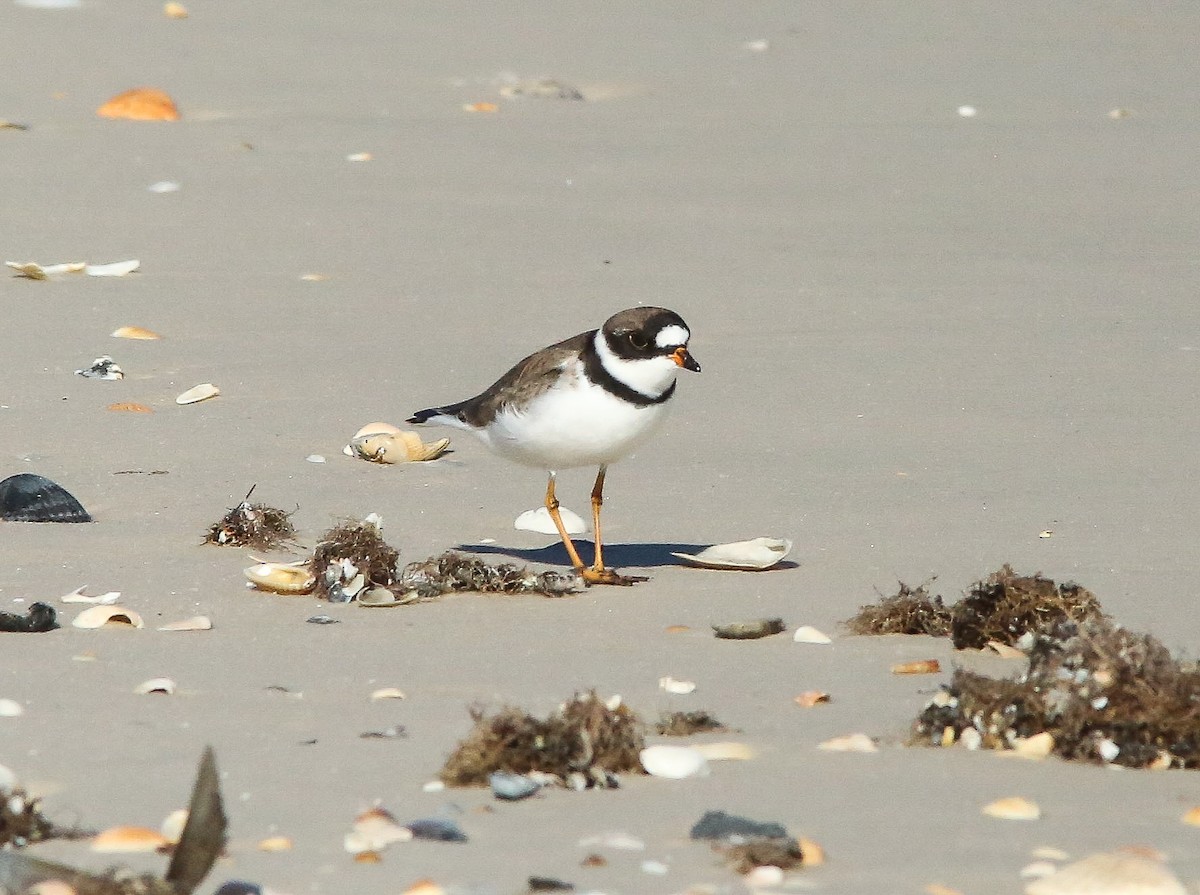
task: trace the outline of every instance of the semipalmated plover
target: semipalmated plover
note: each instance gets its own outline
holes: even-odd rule
[[[603,488],[607,467],[636,449],[654,433],[665,418],[680,368],[699,373],[700,366],[687,351],[690,332],[682,318],[673,311],[655,307],[638,307],[619,312],[607,320],[600,329],[585,332],[527,356],[480,395],[458,403],[419,411],[407,422],[440,424],[470,431],[501,456],[549,472],[545,503],[577,573],[588,583],[627,585],[642,579],[622,576],[603,565],[600,519]],[[555,491],[557,470],[596,465],[599,469],[591,495],[595,544],[595,563],[586,568],[563,524]]]

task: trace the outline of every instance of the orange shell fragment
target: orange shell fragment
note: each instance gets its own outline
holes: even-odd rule
[[[118,402],[113,404],[108,405],[106,409],[110,411],[121,412],[144,413],[144,414],[153,413],[153,409],[146,405],[135,402]]]
[[[102,118],[156,121],[175,121],[180,119],[180,114],[172,98],[166,92],[153,88],[143,87],[126,91],[113,97],[98,108],[96,114]]]

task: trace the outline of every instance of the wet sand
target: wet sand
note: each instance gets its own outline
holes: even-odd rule
[[[185,800],[204,743],[215,746],[232,830],[229,851],[200,890],[244,878],[286,893],[398,893],[425,876],[456,892],[522,893],[528,875],[555,876],[608,895],[742,891],[740,880],[686,832],[710,808],[780,823],[824,845],[827,864],[789,876],[788,891],[913,892],[938,882],[970,895],[1018,892],[1033,847],[1052,844],[1076,856],[1135,843],[1161,849],[1184,880],[1200,880],[1197,833],[1178,818],[1200,800],[1200,776],[1004,760],[994,755],[904,747],[909,723],[946,676],[893,678],[891,663],[931,657],[1012,673],[1013,663],[954,655],[944,640],[845,637],[838,624],[881,593],[932,577],[947,599],[1003,563],[1089,586],[1115,618],[1195,656],[1200,626],[1192,606],[1200,469],[1197,385],[1195,34],[1200,14],[1180,7],[958,3],[560,4],[191,3],[190,19],[170,21],[157,6],[95,1],[64,11],[0,5],[6,60],[0,115],[30,129],[1,131],[4,261],[142,261],[126,278],[0,279],[5,345],[0,357],[0,476],[34,471],[66,485],[96,516],[90,526],[2,525],[0,609],[51,601],[67,626],[51,634],[3,636],[0,696],[21,701],[25,715],[0,720],[0,760],[41,793],[50,818],[95,827],[157,823]],[[703,374],[681,379],[673,418],[652,445],[610,471],[605,514],[611,561],[653,577],[633,589],[598,588],[570,598],[455,596],[425,605],[372,611],[246,591],[244,551],[199,546],[205,529],[257,482],[256,499],[290,510],[305,547],[338,520],[379,513],[404,562],[490,538],[506,556],[562,567],[554,539],[512,531],[512,518],[539,503],[545,483],[461,437],[437,464],[379,468],[339,453],[358,426],[477,392],[522,355],[639,303],[666,305],[686,317]],[[583,688],[616,694],[651,720],[662,710],[707,708],[759,754],[695,780],[626,779],[618,792],[554,793],[510,806],[479,790],[423,792],[470,723],[467,706],[512,704],[540,714]],[[354,864],[341,845],[353,816],[378,800],[402,821],[450,813],[471,842],[396,844],[378,865]],[[761,535],[793,538],[795,566],[757,575],[681,568],[668,551]],[[709,624],[774,614],[837,635],[831,646],[713,640]],[[59,597],[84,583],[144,615],[143,631],[76,631]],[[168,90],[184,114],[179,123],[106,122],[93,113],[106,98],[142,83]],[[556,78],[582,89],[589,101],[501,99],[496,86],[505,74]],[[1044,819],[1024,824],[982,817],[980,805],[1007,794],[1036,799]],[[821,753],[820,741],[859,730],[880,739],[877,755]],[[123,382],[86,381],[72,372],[109,353],[126,370]],[[57,842],[36,852],[100,870],[113,859]],[[580,840],[618,830],[645,842],[641,852],[580,846]],[[591,472],[564,474],[559,497],[583,513]],[[215,621],[209,633],[158,633],[157,625],[203,612]],[[174,395],[209,380],[223,389],[216,400],[179,408]],[[174,697],[134,696],[134,685],[160,675],[179,682]],[[126,323],[162,332],[158,342],[125,342],[108,334]],[[805,712],[791,698],[809,688],[829,690],[833,704]],[[657,688],[662,675],[697,681],[695,694],[670,697]],[[255,843],[277,832],[295,840],[290,853],[263,854]],[[407,738],[362,740],[359,733],[399,724]],[[151,415],[106,412],[116,400],[150,404]],[[407,700],[370,702],[379,686],[400,686]],[[607,856],[606,867],[580,867],[590,850]],[[305,624],[324,611],[340,624]]]

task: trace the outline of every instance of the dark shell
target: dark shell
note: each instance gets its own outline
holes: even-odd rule
[[[21,473],[0,481],[0,520],[26,522],[56,522],[73,523],[92,522],[92,518],[75,497],[55,482],[35,474]]]
[[[407,825],[408,829],[412,832],[414,839],[419,839],[446,842],[468,842],[468,837],[453,820],[438,818],[417,820]]]

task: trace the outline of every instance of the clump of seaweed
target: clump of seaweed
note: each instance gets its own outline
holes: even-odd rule
[[[778,823],[757,821],[719,811],[708,811],[692,828],[689,834],[690,839],[710,842],[714,850],[718,851],[730,867],[740,874],[750,873],[755,867],[773,865],[785,870],[821,862],[820,848],[812,842],[805,840],[812,854],[806,854],[802,842],[789,835],[785,827]]]
[[[290,519],[292,514],[262,503],[250,504],[250,498],[255,489],[255,484],[247,493],[243,501],[228,511],[225,516],[210,526],[203,543],[221,546],[245,546],[261,550],[272,549],[295,540],[295,531]]]
[[[1074,583],[1058,584],[1038,573],[1030,576],[1019,575],[1006,563],[1002,568],[972,586],[966,596],[951,608],[951,636],[957,649],[981,648],[994,641],[1014,646],[1028,632],[1036,633],[1049,631],[1062,621],[1079,622],[1102,615],[1097,597],[1088,590]]]
[[[50,605],[40,602],[36,602],[30,605],[25,615],[0,611],[0,632],[42,633],[57,629],[56,610]]]
[[[857,614],[845,623],[852,633],[858,635],[883,635],[887,634],[928,635],[936,637],[948,636],[951,629],[951,612],[944,604],[941,596],[930,597],[926,584],[913,588],[900,581],[898,592],[875,603],[862,606]]]
[[[960,669],[920,714],[913,725],[915,741],[945,745],[964,738],[964,732],[986,749],[1016,748],[1020,740],[1046,732],[1053,738],[1053,753],[1067,759],[1119,764],[1127,767],[1200,768],[1200,672],[1193,664],[1180,662],[1153,636],[1126,631],[1100,615],[1098,610],[1080,622],[1064,620],[1035,636],[1026,673],[1015,678],[998,680]]]
[[[451,786],[485,786],[491,773],[499,771],[517,774],[548,774],[563,780],[582,773],[586,785],[615,786],[613,775],[625,772],[642,773],[639,754],[644,744],[643,722],[635,712],[615,698],[605,703],[594,691],[576,694],[545,719],[539,719],[509,705],[490,715],[477,705],[469,710],[475,726],[447,760],[440,774],[441,780]]]
[[[689,712],[679,711],[662,714],[655,727],[655,734],[667,736],[688,736],[700,733],[715,732],[726,732],[730,729],[705,710],[698,710]]]
[[[10,788],[0,785],[0,848],[14,847],[19,848],[30,844],[58,838],[75,839],[85,838],[92,835],[91,831],[58,827],[40,812],[40,799],[30,797],[22,787],[14,785]]]
[[[316,593],[332,602],[347,602],[369,587],[391,587],[398,580],[397,565],[400,553],[382,538],[380,519],[373,514],[361,521],[345,520],[323,534],[316,545],[309,567],[316,580]]]
[[[575,574],[563,574],[551,571],[536,573],[525,567],[505,563],[494,566],[454,551],[448,551],[440,555],[407,565],[400,574],[395,591],[405,595],[413,594],[417,600],[433,599],[446,593],[461,591],[504,594],[539,593],[549,596],[560,596],[578,590],[582,584]]]

